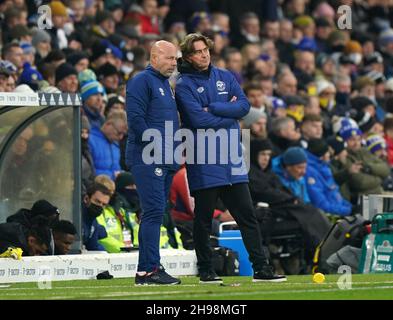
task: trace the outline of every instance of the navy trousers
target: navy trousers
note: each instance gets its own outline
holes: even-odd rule
[[[160,266],[160,255],[159,251],[160,233],[160,229],[165,211],[171,185],[176,170],[164,166],[150,165],[135,165],[130,169],[134,177],[140,202],[142,209],[142,214],[139,229],[138,239],[139,243],[139,250],[138,267],[137,271],[142,271],[151,272]]]

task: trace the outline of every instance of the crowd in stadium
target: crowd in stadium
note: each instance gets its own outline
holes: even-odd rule
[[[251,132],[249,185],[253,201],[268,203],[272,213],[296,219],[304,235],[308,263],[316,247],[337,217],[360,213],[361,196],[393,190],[393,23],[393,2],[386,0],[158,0],[78,0],[48,1],[0,0],[1,37],[0,92],[80,92],[82,100],[82,127],[83,242],[87,250],[128,251],[137,244],[137,228],[140,209],[134,180],[124,162],[127,137],[126,82],[148,66],[151,46],[158,40],[166,40],[178,46],[188,33],[201,33],[215,42],[211,54],[212,64],[230,71],[244,90],[251,106],[250,112],[241,120],[241,127]],[[167,215],[162,228],[162,247],[193,249],[192,238],[193,200],[188,191],[185,168],[181,168],[174,178]],[[214,219],[217,224],[232,219],[229,211],[218,202]],[[50,145],[52,130],[46,130],[48,136],[35,149]],[[36,133],[32,131],[23,141],[25,150]],[[49,18],[38,8],[49,5],[51,14]],[[337,10],[345,4],[352,11]],[[174,87],[176,75],[170,80]]]

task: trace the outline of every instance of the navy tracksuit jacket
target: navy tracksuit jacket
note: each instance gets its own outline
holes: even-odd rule
[[[151,272],[160,266],[159,248],[160,228],[165,210],[173,175],[179,167],[177,163],[167,164],[164,157],[173,152],[177,145],[173,140],[172,132],[165,133],[165,121],[169,121],[174,134],[179,128],[179,124],[174,93],[171,88],[168,79],[149,65],[146,69],[138,74],[127,83],[126,104],[129,131],[126,152],[126,164],[131,170],[136,182],[137,190],[142,205],[142,217],[139,232],[139,254],[138,271],[144,271]],[[152,155],[160,160],[160,164],[154,163],[147,163],[143,151],[153,140],[156,147]],[[161,134],[163,140],[157,141],[154,137],[147,141],[142,141],[143,133],[150,129],[154,129]]]

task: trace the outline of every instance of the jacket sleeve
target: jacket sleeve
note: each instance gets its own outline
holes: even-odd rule
[[[187,88],[183,81],[182,85],[178,84],[176,87],[176,101],[181,112],[180,113],[185,115],[190,125],[195,129],[206,129],[211,128],[213,129],[228,128],[238,120],[231,118],[224,118],[203,110],[203,106],[198,102],[190,91],[188,87]]]
[[[389,175],[390,171],[388,164],[382,160],[377,158],[374,156],[372,160],[367,162],[367,165],[370,169],[372,173],[373,174],[383,179],[387,177]]]
[[[136,141],[140,143],[142,142],[142,135],[148,128],[146,121],[146,115],[148,108],[150,100],[150,90],[147,81],[146,77],[136,77],[127,82],[126,95],[126,105],[128,125],[131,130],[135,133]]]
[[[252,167],[249,173],[249,186],[254,202],[265,202],[271,205],[289,203],[293,203],[296,198],[290,191],[286,192],[286,191],[279,180],[279,178],[275,178],[271,177],[258,175]]]
[[[227,98],[232,99],[235,95],[238,99],[234,102],[213,102],[208,105],[209,111],[215,115],[225,117],[239,119],[243,118],[248,113],[250,109],[250,105],[248,100],[244,94],[243,91],[236,80],[233,75],[229,73],[231,78],[230,83],[230,91]]]
[[[321,209],[327,213],[345,216],[350,214],[352,210],[351,204],[340,196],[341,200],[338,199],[334,202],[330,200],[326,197],[326,190],[322,187],[323,183],[319,183],[309,184],[307,176],[307,187],[311,202],[317,208]]]
[[[112,253],[119,253],[121,252],[120,248],[124,246],[123,242],[120,241],[110,236],[105,237],[107,238],[103,238],[99,240],[99,244],[103,246],[107,252]]]

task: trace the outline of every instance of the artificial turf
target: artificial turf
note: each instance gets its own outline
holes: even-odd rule
[[[351,289],[348,289],[349,282],[344,283],[348,288],[344,290],[340,289],[337,283],[341,275],[327,275],[324,283],[320,284],[312,283],[312,275],[289,276],[287,282],[281,283],[251,283],[251,277],[224,277],[224,285],[202,285],[198,283],[199,279],[194,276],[181,276],[182,284],[174,286],[134,286],[132,278],[128,278],[105,280],[92,280],[62,281],[40,284],[47,289],[40,289],[37,283],[0,284],[0,299],[47,300],[90,299],[119,300],[125,299],[134,300],[301,300],[389,300],[393,300],[393,274],[357,274],[352,276]]]

